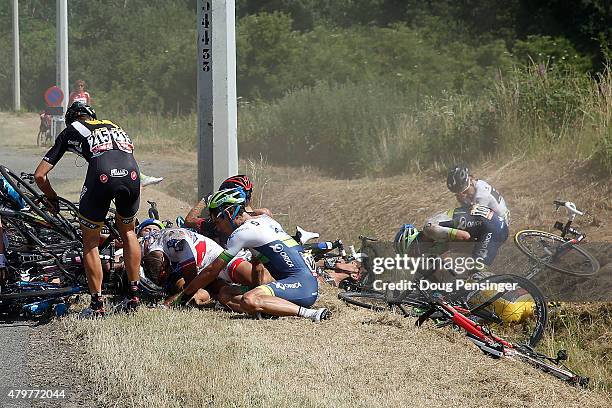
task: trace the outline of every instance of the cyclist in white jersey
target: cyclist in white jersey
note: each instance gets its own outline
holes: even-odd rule
[[[298,316],[308,318],[314,321],[320,321],[330,317],[331,313],[326,308],[310,309],[318,297],[318,284],[301,255],[302,247],[282,229],[280,224],[267,215],[252,216],[245,211],[246,198],[243,189],[228,189],[214,193],[209,202],[209,212],[219,232],[229,235],[226,249],[185,288],[176,304],[186,304],[197,290],[206,286],[215,279],[226,265],[243,249],[249,249],[253,255],[252,264],[253,279],[261,285],[243,294],[237,294],[232,303],[234,310],[252,314],[262,313],[278,316]],[[266,268],[276,281],[266,284],[260,280]]]
[[[508,226],[510,219],[510,214],[504,199],[501,194],[486,181],[477,179],[470,175],[468,167],[460,166],[455,166],[449,169],[447,180],[447,186],[450,191],[454,193],[457,199],[461,204],[466,206],[479,205],[487,207],[504,220]]]
[[[186,229],[177,228],[156,231],[144,236],[141,244],[143,253],[143,267],[146,277],[165,290],[170,296],[165,303],[170,303],[185,284],[189,282],[203,269],[210,264],[223,252],[223,248],[211,239]],[[242,252],[219,273],[219,281],[198,293],[198,303],[206,303],[211,300],[210,292],[216,293],[223,284],[238,284],[251,285],[250,281],[246,281],[240,276],[250,276],[251,265],[246,258],[247,252]]]

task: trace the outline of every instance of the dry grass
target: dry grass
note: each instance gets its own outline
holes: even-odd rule
[[[378,314],[345,306],[335,299],[335,290],[326,287],[319,303],[334,309],[334,319],[320,325],[294,318],[264,321],[257,321],[218,311],[177,311],[143,310],[133,316],[117,315],[102,321],[65,320],[65,325],[79,346],[89,349],[81,367],[96,378],[97,406],[122,407],[348,407],[397,407],[407,405],[421,407],[608,407],[612,401],[602,394],[576,390],[523,364],[509,360],[493,360],[483,355],[462,336],[454,332],[414,328],[411,320],[388,314]]]
[[[215,311],[142,311],[133,316],[115,316],[103,321],[62,320],[74,342],[88,351],[79,365],[96,383],[98,397],[95,406],[137,407],[278,406],[411,406],[454,407],[608,407],[612,401],[601,393],[577,391],[525,365],[506,360],[496,361],[485,357],[462,336],[449,331],[415,330],[410,320],[353,309],[338,302],[332,289],[326,288],[319,304],[331,306],[335,313],[332,321],[318,325],[298,319],[256,321]],[[288,228],[298,224],[329,239],[341,238],[353,244],[360,233],[390,239],[403,221],[421,223],[431,214],[454,205],[454,198],[446,191],[441,174],[434,171],[389,178],[334,179],[312,169],[267,167],[263,161],[241,166],[257,179],[255,195],[260,204],[269,207]],[[524,226],[548,228],[556,217],[549,202],[556,198],[572,199],[588,214],[577,224],[588,232],[590,240],[609,241],[609,230],[612,225],[612,180],[592,178],[588,167],[579,162],[558,163],[554,157],[542,157],[537,160],[519,158],[501,167],[495,163],[485,163],[473,172],[494,184],[504,195],[513,213],[513,232]],[[568,313],[568,317],[556,321],[554,336],[544,341],[547,349],[568,348],[573,368],[594,377],[597,389],[610,389],[609,339],[609,322],[596,312],[587,320],[581,320],[580,313]],[[184,216],[192,199],[196,176],[194,153],[183,153],[158,159],[168,170],[161,186],[144,190],[142,199],[156,199],[163,217]],[[9,134],[21,128],[0,115],[0,134],[7,144],[20,142]],[[599,253],[602,270],[598,276],[609,280],[612,271],[609,253]],[[66,194],[78,194],[80,186],[65,185]],[[37,124],[33,118],[27,119],[29,126]]]

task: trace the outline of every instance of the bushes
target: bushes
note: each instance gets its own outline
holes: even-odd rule
[[[239,115],[239,135],[241,153],[258,155],[261,151],[272,161],[285,164],[318,166],[341,176],[399,173],[412,168],[423,168],[440,165],[445,166],[457,161],[471,163],[493,155],[526,152],[533,155],[560,151],[571,154],[570,158],[591,157],[596,165],[609,173],[612,168],[612,140],[610,123],[612,118],[612,76],[608,69],[596,80],[569,70],[540,64],[517,67],[508,77],[500,76],[477,96],[469,96],[455,92],[444,92],[441,97],[423,97],[419,104],[399,90],[379,83],[332,85],[323,83],[293,91],[275,103],[255,103],[242,108]]]
[[[277,162],[288,164],[313,165],[328,169],[337,174],[345,175],[360,174],[370,169],[370,157],[378,146],[378,139],[383,132],[397,133],[400,113],[404,110],[404,102],[401,95],[389,89],[370,84],[354,85],[356,84],[331,85],[321,82],[311,88],[304,88],[290,92],[276,103],[261,103],[244,107],[240,110],[239,121],[240,148],[242,153],[257,155],[261,152]]]

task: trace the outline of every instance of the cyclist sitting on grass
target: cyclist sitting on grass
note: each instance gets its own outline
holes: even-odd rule
[[[190,210],[185,219],[185,227],[192,228],[204,235],[214,239],[223,246],[227,237],[218,237],[218,234],[214,227],[213,221],[209,218],[200,217],[207,204],[207,199],[205,197]],[[271,211],[266,208],[254,209],[250,206],[252,194],[253,186],[248,176],[244,175],[236,175],[229,178],[222,182],[218,191],[228,189],[239,188],[243,190],[246,196],[246,200],[245,207],[246,211],[253,215],[260,215],[265,214],[272,217]]]
[[[145,276],[164,289],[170,296],[165,303],[169,303],[177,296],[174,296],[202,270],[218,257],[224,250],[211,239],[186,229],[180,228],[160,229],[144,235],[142,244],[143,256],[142,262]],[[200,305],[211,302],[211,294],[216,294],[223,285],[237,284],[238,285],[253,286],[251,279],[251,265],[245,258],[246,253],[242,253],[234,259],[219,274],[219,280],[214,281],[204,289],[199,290],[196,297],[196,303]],[[268,275],[263,279],[267,282],[271,282],[272,278]]]
[[[300,316],[316,321],[327,319],[332,315],[326,308],[310,309],[317,299],[318,293],[318,283],[300,254],[302,247],[282,229],[280,224],[267,215],[253,216],[246,211],[246,195],[242,189],[229,189],[217,192],[211,198],[208,206],[211,217],[220,233],[229,236],[226,249],[187,286],[177,300],[176,304],[186,304],[199,288],[205,287],[215,280],[219,274],[240,251],[247,248],[253,253],[252,266],[253,279],[259,286],[243,294],[237,294],[232,301],[232,309],[250,314],[263,313],[278,316]],[[266,284],[263,279],[266,268],[276,281]]]
[[[447,186],[450,191],[454,193],[457,199],[462,206],[481,205],[490,208],[497,216],[502,217],[506,224],[509,225],[509,212],[504,199],[498,191],[485,181],[477,179],[470,175],[468,167],[462,166],[455,166],[450,168],[447,178]]]
[[[491,265],[496,257],[499,247],[508,239],[508,227],[504,219],[487,207],[479,205],[474,205],[469,207],[460,207],[440,213],[428,219],[421,234],[412,224],[404,224],[397,233],[395,239],[396,248],[405,253],[415,239],[419,236],[419,242],[425,245],[427,241],[437,246],[436,252],[445,252],[448,246],[438,244],[453,241],[475,242],[471,252],[474,259],[481,258],[484,265]]]

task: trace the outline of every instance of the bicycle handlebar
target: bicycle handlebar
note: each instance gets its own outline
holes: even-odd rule
[[[567,201],[554,200],[553,202],[557,209],[561,207],[565,207],[567,211],[571,214],[576,215],[580,215],[580,216],[584,215],[584,212],[578,210],[573,202]]]

